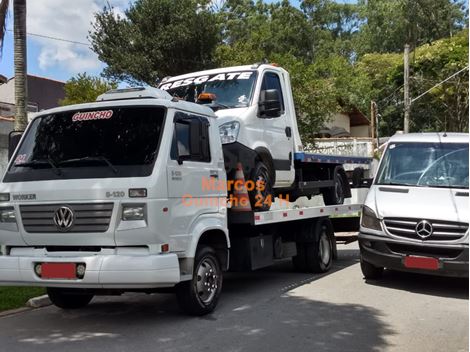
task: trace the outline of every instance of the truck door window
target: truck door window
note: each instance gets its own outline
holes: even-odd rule
[[[177,160],[178,156],[185,156],[185,160],[188,160],[198,162],[211,162],[209,139],[209,122],[207,118],[199,116],[182,113],[176,113],[175,117],[174,130],[170,156],[172,160]],[[200,122],[200,133],[195,141],[191,141],[191,122],[196,122]],[[191,148],[192,143],[198,143],[200,147],[200,154],[195,155]]]
[[[261,89],[262,90],[276,89],[279,92],[281,100],[281,109],[283,113],[284,111],[284,103],[280,80],[278,75],[276,73],[272,72],[266,72],[263,78]]]

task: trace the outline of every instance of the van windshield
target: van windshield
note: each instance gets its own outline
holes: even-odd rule
[[[447,143],[404,143],[394,143],[388,146],[379,169],[376,184],[381,185],[399,185],[425,187],[462,188],[469,188],[469,144]]]
[[[209,75],[196,76],[180,80],[162,83],[159,88],[166,91],[174,97],[188,101],[207,105],[215,110],[230,108],[236,108],[249,106],[254,88],[254,84],[256,76],[256,71],[240,71],[238,72],[228,72]],[[205,96],[201,93],[208,93]]]
[[[4,182],[80,178],[131,177],[139,177],[151,175],[158,151],[158,147],[164,123],[166,109],[159,107],[147,107],[120,107],[76,110],[41,116],[32,121],[10,167],[5,175]]]

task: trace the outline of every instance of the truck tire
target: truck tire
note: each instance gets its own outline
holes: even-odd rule
[[[363,260],[361,256],[360,264],[361,266],[361,270],[365,279],[368,280],[377,280],[381,278],[383,274],[384,268],[382,267],[377,267],[368,262]]]
[[[181,282],[176,287],[176,294],[179,306],[186,313],[191,315],[200,316],[210,313],[215,309],[222,289],[222,271],[220,262],[215,252],[211,247],[203,246],[197,250],[194,263],[194,271],[192,280]]]
[[[335,168],[334,173],[334,187],[329,188],[322,191],[323,198],[325,205],[339,205],[344,203],[345,196],[344,187],[344,181],[342,177],[338,171],[338,168]]]
[[[352,186],[356,188],[358,188],[362,186],[362,181],[364,177],[364,169],[361,167],[357,167],[353,170],[352,177]]]
[[[90,294],[80,293],[80,289],[72,289],[52,288],[47,288],[47,293],[49,298],[54,305],[62,309],[78,309],[86,306],[92,299],[94,295]]]
[[[273,190],[273,175],[272,171],[265,163],[261,161],[257,161],[251,175],[250,180],[255,183],[255,188],[249,192],[250,201],[252,209],[256,212],[269,210],[272,202],[274,201]],[[258,181],[262,182],[263,190],[256,186]]]
[[[313,273],[323,273],[328,271],[331,267],[334,254],[334,250],[332,241],[326,226],[322,226],[321,230],[314,242],[297,243],[297,255],[292,258],[294,267],[297,271]]]

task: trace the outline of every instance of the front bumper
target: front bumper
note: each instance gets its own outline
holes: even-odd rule
[[[469,277],[469,263],[468,244],[428,244],[424,243],[420,244],[412,242],[397,240],[382,236],[359,233],[359,243],[361,259],[375,266],[396,270],[443,276],[462,277]],[[438,259],[439,265],[438,270],[431,270],[411,268],[405,267],[404,261],[407,256],[419,256],[430,257]]]
[[[32,250],[29,256],[0,256],[0,285],[14,286],[12,285],[54,287],[101,288],[118,289],[171,287],[180,281],[180,272],[178,259],[176,254],[133,255],[129,254],[84,254],[76,255],[69,253],[65,256],[53,255],[45,255],[38,250]],[[66,263],[86,263],[86,271],[83,279],[64,280],[60,279],[40,279],[33,270],[36,263],[51,263],[55,262]]]

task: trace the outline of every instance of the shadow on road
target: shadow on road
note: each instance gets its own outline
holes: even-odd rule
[[[469,290],[468,279],[448,277],[443,277],[412,273],[386,270],[382,278],[376,281],[366,280],[365,282],[370,285],[374,285],[393,289],[409,291],[410,292],[451,298],[466,299],[468,300],[469,296]]]
[[[22,328],[10,329],[7,338],[2,337],[3,345],[8,347],[8,351],[19,351],[34,347],[34,351],[101,351],[105,350],[140,351],[152,350],[165,351],[292,351],[382,351],[388,346],[387,338],[395,332],[381,319],[381,313],[373,308],[355,304],[333,304],[285,294],[254,305],[247,304],[236,309],[221,309],[211,315],[200,318],[187,317],[174,310],[175,304],[170,296],[162,300],[157,298],[134,301],[130,298],[123,302],[97,302],[82,310],[65,312],[55,309],[44,310],[38,321],[20,320]]]

